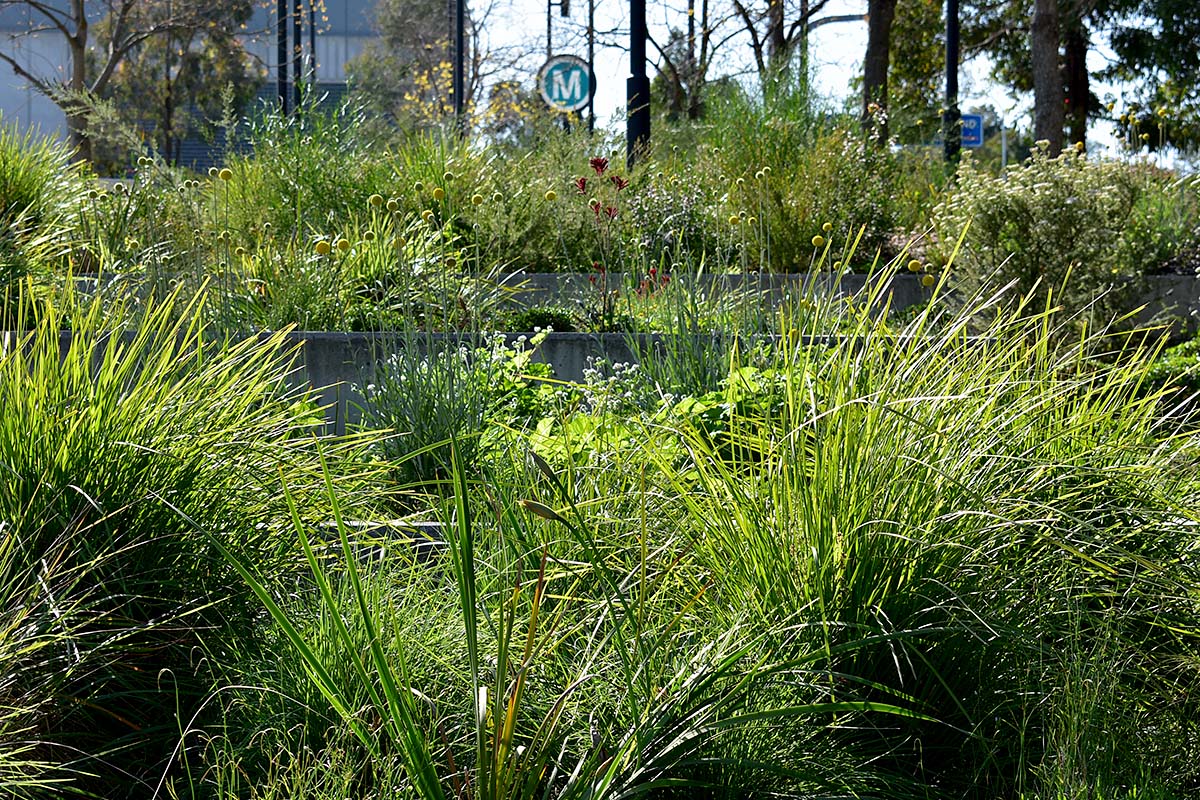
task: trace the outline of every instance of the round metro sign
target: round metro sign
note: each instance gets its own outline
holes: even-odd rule
[[[538,72],[538,86],[543,99],[554,109],[561,112],[576,112],[586,108],[594,91],[594,82],[587,62],[577,56],[569,55],[558,55],[550,58]]]

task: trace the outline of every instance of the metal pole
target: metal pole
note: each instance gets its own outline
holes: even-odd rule
[[[651,126],[650,107],[650,82],[646,72],[646,48],[647,32],[645,0],[631,0],[630,22],[631,26],[630,64],[631,74],[627,81],[627,165],[632,168],[641,152],[648,146]]]
[[[943,119],[944,156],[948,164],[958,163],[961,147],[961,114],[958,104],[958,67],[960,50],[959,39],[959,0],[946,0],[946,108]]]
[[[454,84],[453,89],[456,126],[460,136],[466,134],[465,97],[466,90],[465,81],[465,30],[466,0],[456,0],[455,15],[454,47],[455,51],[454,70]]]
[[[1001,172],[1003,173],[1006,169],[1008,153],[1008,141],[1007,130],[1005,121],[1001,118]]]
[[[547,0],[546,19],[546,55],[548,60],[552,55],[552,10],[553,0]]]
[[[303,67],[302,63],[303,47],[302,23],[303,19],[301,0],[293,0],[292,16],[293,28],[292,55],[293,75],[293,99],[294,109],[298,111],[301,106],[301,98],[303,79]]]
[[[288,0],[277,0],[277,91],[281,112],[286,116],[289,112],[288,69],[288,52],[289,54],[287,21],[288,15]]]
[[[595,57],[595,0],[588,0],[587,62],[588,62],[590,85],[590,92],[588,104],[588,127],[589,133],[594,132],[595,124],[594,99],[595,91],[595,73],[594,69]]]
[[[315,94],[317,86],[317,66],[316,43],[316,27],[315,4],[316,0],[309,0],[309,26],[310,90]]]

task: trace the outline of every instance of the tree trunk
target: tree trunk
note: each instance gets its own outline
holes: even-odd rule
[[[890,55],[890,34],[897,0],[868,0],[868,40],[864,62],[862,116],[864,131],[881,145],[887,141],[888,131],[886,111],[888,102],[888,88],[887,84]]]
[[[93,158],[92,144],[86,133],[87,123],[87,112],[76,105],[72,105],[72,110],[66,109],[66,118],[68,142],[73,149],[73,160],[78,163],[92,164]]]
[[[1065,42],[1064,80],[1066,93],[1066,115],[1070,142],[1086,143],[1087,127],[1090,108],[1090,78],[1086,63],[1086,58],[1089,47],[1088,33],[1082,20],[1075,20],[1066,27]]]
[[[785,77],[790,59],[790,50],[786,43],[785,33],[784,4],[783,0],[768,0],[767,60],[769,73],[768,80],[777,84]]]
[[[1059,39],[1060,27],[1057,0],[1035,0],[1035,8],[1031,25],[1031,49],[1034,90],[1034,132],[1036,140],[1049,142],[1049,154],[1054,157],[1060,153],[1063,145],[1064,107],[1064,89],[1059,60]]]

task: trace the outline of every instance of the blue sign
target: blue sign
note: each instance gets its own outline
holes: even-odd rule
[[[984,140],[984,128],[982,115],[972,114],[963,114],[961,117],[961,145],[967,147],[982,147]]]
[[[563,112],[573,112],[580,111],[587,107],[595,88],[591,72],[586,61],[573,55],[560,55],[551,57],[538,73],[538,86],[543,99],[555,110]]]

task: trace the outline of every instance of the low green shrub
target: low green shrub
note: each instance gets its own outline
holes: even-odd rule
[[[1158,188],[1142,165],[1088,158],[1073,150],[1053,158],[1039,148],[1026,163],[1008,169],[1003,176],[990,175],[966,156],[959,168],[957,181],[933,214],[932,222],[937,238],[933,255],[944,266],[965,229],[966,235],[953,263],[952,284],[967,295],[1013,283],[1019,297],[1038,287],[1038,296],[1075,313],[1089,307],[1100,325],[1129,310],[1128,306],[1158,249],[1146,240],[1148,205]]]

